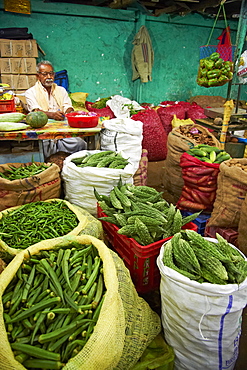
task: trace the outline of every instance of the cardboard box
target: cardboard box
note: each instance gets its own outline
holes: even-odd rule
[[[9,57],[13,57],[17,58],[22,57],[32,57],[37,58],[38,56],[38,50],[36,40],[31,39],[29,40],[18,40],[0,39],[0,55],[2,58]]]
[[[10,58],[11,64],[11,74],[26,74],[26,67],[25,58]]]
[[[34,58],[0,58],[0,70],[1,74],[36,74],[36,59]]]
[[[28,76],[28,81],[29,87],[30,87],[34,86],[37,81],[37,79],[36,74],[34,75],[28,75],[27,78]]]
[[[32,39],[28,40],[25,40],[25,56],[29,58],[37,58],[38,56],[38,49],[36,40]]]
[[[3,83],[9,84],[10,88],[14,90],[25,90],[29,88],[28,77],[27,75],[23,75],[19,74],[18,75],[10,74],[1,75],[2,84]]]
[[[35,74],[36,77],[36,63],[37,65],[36,60],[35,58],[25,58],[25,66],[26,74],[30,74],[31,75]]]
[[[16,40],[14,41],[10,41],[12,44],[12,55],[10,56],[17,58],[24,57],[26,56],[25,51],[25,41],[21,40]]]
[[[11,62],[11,58],[0,58],[0,70],[1,74],[11,74],[12,69]]]
[[[12,55],[12,42],[11,44],[10,40],[6,39],[0,39],[0,56],[3,57],[11,57]]]

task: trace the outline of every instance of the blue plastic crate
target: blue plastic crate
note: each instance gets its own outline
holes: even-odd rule
[[[195,223],[198,227],[198,228],[197,232],[202,235],[204,236],[204,233],[206,225],[207,220],[211,217],[211,214],[206,214],[202,213],[192,222]],[[189,216],[193,214],[193,212],[186,211],[182,210],[181,212],[183,216],[184,217]]]

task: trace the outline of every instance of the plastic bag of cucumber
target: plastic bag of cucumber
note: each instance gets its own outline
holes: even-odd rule
[[[92,236],[66,236],[35,244],[17,254],[0,276],[0,341],[1,345],[0,356],[1,370],[48,369],[80,370],[111,369],[131,369],[141,356],[145,349],[160,332],[161,328],[160,318],[137,293],[130,277],[129,272],[120,258],[101,241]]]

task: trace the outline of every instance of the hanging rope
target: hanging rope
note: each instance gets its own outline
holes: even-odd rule
[[[222,9],[225,23],[226,32],[228,33],[230,39],[230,34],[227,22],[225,10],[224,5],[225,0],[223,0],[220,5],[219,9],[214,22],[211,32],[209,36],[208,42],[207,42],[206,46],[208,46],[211,40],[212,35],[217,22],[220,14]]]

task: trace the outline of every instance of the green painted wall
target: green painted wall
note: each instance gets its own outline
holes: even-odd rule
[[[118,94],[142,102],[157,104],[164,100],[184,100],[196,95],[216,95],[227,96],[227,85],[208,89],[197,85],[196,81],[199,59],[199,47],[207,43],[214,21],[198,14],[172,17],[165,15],[158,17],[143,14],[138,9],[133,7],[126,10],[121,10],[62,3],[44,3],[40,0],[31,0],[32,11],[31,15],[12,13],[4,11],[3,1],[0,0],[0,27],[27,27],[46,54],[45,58],[41,53],[39,59],[46,59],[52,62],[56,71],[67,69],[69,78],[71,92],[89,92],[88,100],[94,101],[98,98]],[[153,68],[152,81],[141,85],[140,80],[132,82],[131,54],[134,36],[143,24],[147,27],[152,41],[155,59]],[[211,44],[217,44],[217,38],[225,27],[224,21],[218,21],[214,30],[211,40]],[[238,22],[230,21],[232,42],[235,42]],[[242,89],[241,99],[246,99],[246,91]],[[235,86],[232,98],[237,98]]]

